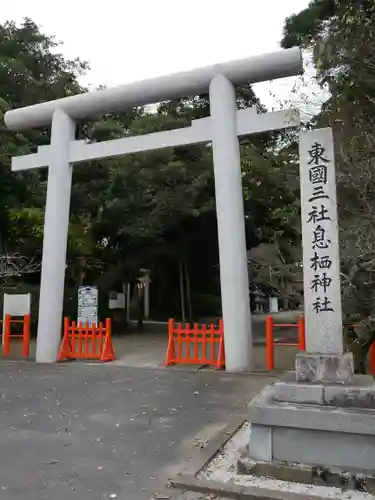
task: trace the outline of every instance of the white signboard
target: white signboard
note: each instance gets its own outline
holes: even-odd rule
[[[96,286],[80,286],[78,289],[78,313],[77,322],[79,323],[92,325],[92,323],[98,324],[98,290]]]
[[[27,315],[25,314],[30,314],[31,306],[31,293],[25,294],[10,294],[4,293],[3,311],[4,315],[8,314],[15,317],[22,316]]]
[[[340,270],[335,168],[333,141],[333,136],[331,128],[325,128],[300,133],[300,164],[302,229],[305,315],[306,341],[306,348],[308,353],[339,354],[343,352],[342,316],[341,301]]]
[[[276,297],[269,297],[269,312],[272,313],[278,313],[279,311],[278,302],[278,298]]]
[[[109,294],[109,309],[125,309],[125,294],[123,293],[118,293],[114,292]]]
[[[2,328],[3,342],[4,340],[4,334],[5,316],[8,314],[13,317],[21,317],[31,312],[31,294],[10,294],[4,293],[3,310],[3,319]]]

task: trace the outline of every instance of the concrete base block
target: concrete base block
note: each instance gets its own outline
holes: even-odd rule
[[[352,383],[354,374],[354,365],[352,353],[346,353],[341,355],[331,354],[310,354],[305,352],[301,352],[296,355],[295,367],[296,371],[296,378],[297,382],[323,383],[338,384],[348,384]]]
[[[285,402],[309,404],[323,404],[323,385],[311,385],[305,383],[287,382],[280,381],[275,383],[273,398],[274,401],[279,402]]]
[[[340,467],[345,469],[357,467],[364,470],[375,470],[375,436],[362,435],[328,431],[301,429],[280,428],[273,429],[273,447],[272,452],[274,460],[290,463],[306,463],[310,465],[329,467]]]
[[[297,382],[295,372],[288,372],[280,381],[274,382],[273,401],[278,402],[291,403],[295,403],[353,408],[362,408],[375,409],[375,388],[374,377],[371,375],[354,375],[350,385],[334,384],[311,383]]]
[[[336,407],[357,408],[371,409],[375,411],[375,385],[373,376],[355,376],[352,385],[337,386],[331,385],[324,386],[324,404],[327,405]]]
[[[286,399],[292,390],[285,387],[287,383],[283,382],[267,387],[253,399],[249,406],[251,424],[256,430],[254,436],[256,445],[253,449],[251,432],[248,451],[250,459],[257,461],[270,462],[301,463],[309,466],[328,467],[337,467],[345,470],[359,468],[365,471],[375,471],[375,409],[362,407],[348,407],[349,401],[366,401],[373,405],[375,389],[369,378],[360,380],[367,383],[360,388],[337,386],[320,386],[319,392],[310,391],[308,398],[301,395],[299,399],[314,399],[314,393],[317,397],[313,404],[294,402],[278,402],[284,393]],[[267,437],[264,454],[259,453],[259,439],[262,435]],[[332,406],[333,401],[346,403],[339,406]],[[304,384],[297,384],[302,394]],[[268,442],[271,435],[271,450]],[[357,397],[353,396],[353,389]]]
[[[290,464],[274,461],[273,463],[261,462],[255,462],[247,458],[242,457],[238,460],[237,467],[238,473],[244,475],[253,475],[291,482],[295,482],[320,486],[330,486],[340,488],[343,490],[354,490],[365,491],[371,493],[375,493],[375,478],[371,472],[367,473],[363,471],[355,470],[349,470],[343,471],[336,468],[326,468],[311,466],[305,466],[297,464]]]
[[[270,462],[272,459],[272,428],[268,427],[260,426],[255,424],[251,426],[251,446],[252,448],[251,453],[254,460],[265,462]]]

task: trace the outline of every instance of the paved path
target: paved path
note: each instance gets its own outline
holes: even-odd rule
[[[113,497],[119,500],[150,500],[154,494],[163,492],[166,479],[189,464],[199,453],[205,442],[223,428],[233,415],[246,414],[246,404],[270,379],[263,376],[233,376],[218,372],[191,372],[69,363],[61,365],[37,365],[33,363],[17,363],[1,362],[0,367],[0,496],[1,500],[108,500]],[[188,498],[170,491],[170,498]]]
[[[152,331],[148,330],[150,324],[145,324],[143,331],[138,331],[122,336],[114,336],[114,343],[116,354],[118,359],[117,364],[132,367],[143,367],[156,368],[164,365],[164,360],[168,342],[167,337],[168,328],[167,323],[163,324],[158,324],[159,331]],[[265,325],[266,315],[254,314],[252,317],[252,327],[254,343],[252,365],[254,369],[261,370],[265,370]],[[284,370],[292,370],[294,367],[294,357],[297,351],[296,349],[288,347],[289,348],[277,348],[275,355],[275,365],[277,369]],[[274,328],[275,339],[279,341],[290,342],[296,342],[298,334],[297,328],[282,327],[284,328]],[[300,314],[300,311],[286,311],[273,315],[275,323],[297,323],[297,319]]]

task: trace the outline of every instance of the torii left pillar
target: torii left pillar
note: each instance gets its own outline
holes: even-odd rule
[[[61,109],[56,109],[53,114],[51,130],[51,146],[52,150],[51,161],[48,171],[48,177],[44,229],[42,267],[39,308],[36,358],[36,362],[55,362],[61,339],[61,331],[65,276],[67,243],[72,179],[72,167],[69,163],[70,143],[74,139],[76,126],[74,121]]]

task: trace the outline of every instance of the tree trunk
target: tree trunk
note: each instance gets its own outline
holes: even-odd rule
[[[189,274],[188,269],[187,261],[188,260],[184,259],[184,270],[186,287],[187,297],[188,315],[190,323],[191,322],[193,322],[192,304],[191,295],[191,290]]]
[[[126,320],[129,325],[130,322],[130,314],[131,296],[131,284],[128,282],[126,285]]]
[[[137,312],[138,328],[140,331],[143,327],[143,305],[144,293],[144,289],[140,287],[138,282],[136,282],[137,302]]]
[[[182,260],[179,260],[179,273],[180,289],[181,309],[182,322],[186,322],[185,300],[184,291],[184,273],[183,264]]]

